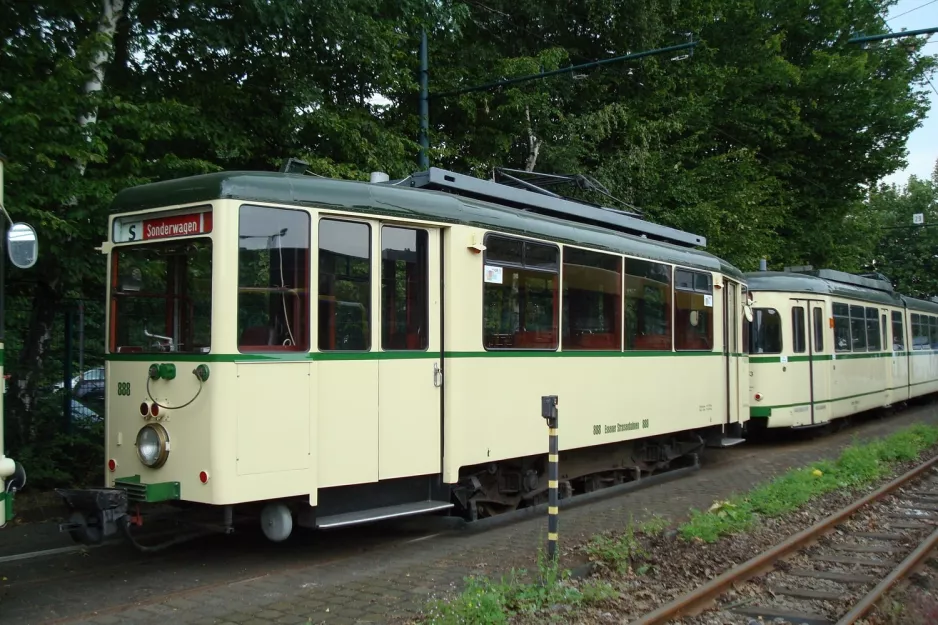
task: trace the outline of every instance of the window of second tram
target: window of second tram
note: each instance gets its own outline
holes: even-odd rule
[[[212,244],[210,239],[199,238],[115,248],[112,256],[109,348],[112,353],[147,353],[172,351],[186,353],[206,353],[210,351],[212,295]]]

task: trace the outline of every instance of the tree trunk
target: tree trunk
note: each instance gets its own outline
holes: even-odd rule
[[[542,141],[536,137],[533,130],[530,113],[530,108],[527,106],[525,110],[526,114],[529,154],[526,160],[525,170],[529,172],[533,171],[538,158],[540,149],[542,145]]]

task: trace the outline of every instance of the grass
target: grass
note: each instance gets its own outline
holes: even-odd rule
[[[547,562],[540,552],[538,558],[538,579],[525,581],[526,570],[512,571],[509,575],[496,582],[488,578],[475,576],[468,578],[466,588],[452,601],[436,601],[430,604],[425,623],[436,625],[499,625],[508,623],[511,617],[520,614],[532,614],[540,610],[560,605],[572,607],[603,601],[614,596],[616,592],[608,582],[592,581],[578,588],[569,583],[570,571],[561,571],[556,562]],[[562,619],[562,615],[553,612],[550,620]]]
[[[888,475],[896,463],[914,460],[925,450],[938,444],[938,428],[920,424],[898,432],[884,439],[864,444],[853,443],[835,461],[819,461],[807,467],[792,470],[744,495],[716,502],[705,512],[693,510],[690,519],[678,527],[679,536],[686,540],[714,542],[723,536],[747,530],[761,517],[776,517],[786,515],[827,492],[862,487]],[[557,611],[558,606],[576,607],[602,602],[614,597],[616,592],[611,583],[594,580],[578,585],[570,584],[570,571],[561,571],[555,561],[549,564],[539,552],[536,579],[526,579],[526,571],[514,571],[497,581],[484,577],[469,577],[463,591],[451,601],[433,601],[422,623],[429,625],[500,625],[509,623],[515,615],[531,615],[547,609],[549,622],[566,621],[569,617]],[[585,548],[591,560],[618,575],[645,575],[650,569],[650,556],[641,539],[658,535],[671,525],[666,518],[655,516],[636,527],[631,518],[623,532],[595,536]]]
[[[918,424],[883,439],[863,444],[853,443],[835,461],[819,461],[807,467],[790,470],[768,483],[754,489],[747,494],[716,502],[706,511],[693,510],[690,519],[679,528],[680,535],[687,540],[716,541],[723,536],[747,530],[761,517],[780,517],[798,509],[808,502],[826,493],[838,490],[853,489],[870,484],[889,474],[894,463],[915,460],[920,453],[938,443],[938,428],[922,424]]]

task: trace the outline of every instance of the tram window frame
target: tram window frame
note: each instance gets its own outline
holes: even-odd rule
[[[115,245],[111,253],[109,300],[110,311],[107,346],[109,353],[160,354],[167,350],[154,348],[155,339],[144,336],[143,331],[169,336],[174,339],[174,353],[209,354],[212,349],[214,300],[213,293],[214,267],[214,241],[210,236],[175,238],[146,243],[135,242],[128,245]],[[140,255],[146,260],[153,260],[152,256],[145,258],[155,250],[163,250],[163,258],[167,257],[165,252],[177,246],[195,247],[207,255],[207,271],[205,275],[190,271],[192,259],[197,256],[190,251],[177,255],[184,260],[183,267],[189,280],[199,278],[182,286],[181,291],[170,297],[164,292],[172,269],[167,265],[161,274],[164,284],[159,291],[153,290],[153,296],[143,287],[149,271],[132,269],[129,275],[123,272],[122,267],[129,255]],[[167,301],[164,305],[166,325],[159,325],[153,320],[153,325],[145,326],[140,314],[122,311],[123,303],[139,299]],[[170,298],[193,300],[191,311],[166,305]],[[130,334],[139,332],[140,344],[131,344]],[[140,327],[131,329],[131,321],[140,320]],[[199,320],[207,321],[207,328],[198,328]],[[195,311],[200,304],[207,307],[207,311]],[[207,339],[204,345],[195,339],[203,336]]]
[[[880,341],[879,312],[877,308],[869,307],[865,307],[865,314],[866,320],[865,322],[867,338],[867,351],[880,351],[881,347]]]
[[[905,345],[904,324],[903,313],[899,311],[891,311],[892,329],[893,351],[905,351]]]
[[[880,328],[882,340],[881,346],[881,350],[886,350],[889,344],[888,339],[888,332],[887,330],[888,326],[887,315],[883,312],[881,315],[881,326]]]
[[[239,353],[251,353],[276,351],[291,352],[308,352],[310,347],[310,283],[311,233],[312,215],[305,210],[275,206],[262,206],[248,203],[239,205],[238,222],[239,242],[237,264],[237,346]],[[269,265],[266,285],[244,284],[245,275],[243,264],[247,256],[244,252],[260,252],[263,266],[263,252],[267,252]],[[244,320],[251,311],[242,298],[254,294],[268,295],[266,323],[256,324]],[[277,230],[275,234],[264,237],[251,230],[245,231],[245,224],[252,220],[262,221],[266,227]],[[300,240],[295,247],[283,247],[284,239],[290,235],[299,236]],[[252,241],[262,237],[267,239],[266,247],[253,249],[246,247]],[[246,221],[246,216],[253,212],[265,215],[259,220],[253,215]],[[275,305],[272,300],[280,292],[280,305]],[[296,230],[291,233],[290,220],[296,220]],[[281,286],[274,286],[278,268]],[[274,250],[280,250],[279,260],[275,261]]]
[[[741,351],[743,355],[750,355],[750,350],[751,322],[742,317],[741,323],[742,329],[742,334]],[[748,289],[744,284],[741,288],[741,298],[743,305],[749,305],[748,293]]]
[[[934,349],[938,348],[938,318],[933,316],[929,316],[929,349]]]
[[[814,343],[814,353],[824,353],[824,318],[823,309],[816,306],[812,308]]]
[[[675,267],[674,272],[674,294],[673,298],[674,318],[674,351],[714,351],[714,313],[713,282],[711,274]],[[690,308],[683,308],[680,294],[690,294]],[[686,325],[680,320],[681,314],[687,312],[687,321]],[[703,315],[705,333],[699,332]],[[695,305],[699,302],[704,302],[698,309]],[[706,342],[705,346],[700,346],[698,341]],[[706,302],[708,295],[710,299],[709,307]],[[694,313],[696,313],[696,324]]]
[[[912,336],[911,347],[910,351],[919,351],[924,349],[924,346],[918,341],[921,337],[921,315],[913,312],[910,316],[910,323]]]
[[[673,307],[673,267],[667,264],[626,257],[624,271],[625,287],[623,297],[625,316],[625,351],[672,351],[674,342],[673,337],[674,318]],[[660,330],[663,322],[664,332],[647,333],[652,329]],[[629,297],[632,290],[636,291],[637,297]],[[635,319],[630,324],[630,317]]]
[[[573,351],[622,351],[623,257],[589,250],[564,246],[562,251],[561,336],[561,349]],[[595,318],[599,320],[596,329],[602,331],[594,333],[581,325],[584,320],[588,321]],[[588,288],[571,289],[575,272],[580,274],[578,283]],[[603,275],[614,271],[615,279],[603,280]],[[607,292],[601,289],[607,281],[613,290]]]
[[[386,352],[411,351],[429,351],[430,312],[429,307],[429,233],[428,229],[396,224],[381,224],[380,231],[381,260],[380,271],[381,287],[380,291],[381,349]],[[393,239],[393,232],[413,233],[413,240],[394,248],[389,247],[389,239]],[[402,254],[409,251],[416,256],[416,261],[412,263],[399,259],[388,258],[388,252]],[[403,281],[404,289],[402,303],[397,297],[399,289],[398,279],[402,264],[404,271]],[[392,320],[396,321],[399,314],[404,316],[403,333],[399,323],[392,324]],[[390,276],[385,272],[389,265],[393,268]],[[393,344],[399,345],[402,340],[404,346],[389,346]],[[405,246],[413,244],[413,251]],[[389,294],[392,287],[395,292]],[[409,271],[415,265],[413,272]]]
[[[768,307],[753,308],[752,329],[749,336],[750,340],[749,353],[757,356],[780,354],[784,351],[784,340],[781,316],[777,309]],[[769,327],[775,336],[776,349],[772,349],[770,342],[766,338]],[[771,324],[766,323],[765,319],[773,319]]]
[[[792,330],[792,353],[804,353],[808,347],[806,345],[805,310],[803,306],[793,306],[791,310]]]
[[[319,352],[328,353],[342,352],[365,353],[372,351],[374,329],[372,324],[374,271],[373,229],[370,223],[334,216],[320,217],[317,223],[317,276],[318,280],[317,291],[318,318],[317,323],[317,344]],[[363,257],[323,248],[323,223],[339,225],[343,227],[359,229],[367,234],[366,245],[367,256]],[[330,327],[329,322],[338,319],[338,304],[351,304],[351,308],[362,307],[361,345],[347,349],[339,347],[340,333],[334,323]],[[337,292],[337,284],[340,280],[344,282],[364,282],[367,288],[361,289],[359,284],[359,296],[363,293],[366,297],[356,300],[338,300],[334,293],[324,292],[324,287],[332,287],[330,291]],[[324,253],[333,253],[337,261],[344,258],[345,273],[324,273]],[[366,274],[353,281],[353,263],[367,269]],[[330,314],[327,309],[331,302],[337,304],[335,314]],[[334,233],[327,238],[332,242],[337,242],[337,238]],[[350,319],[347,326],[353,326]],[[348,338],[350,334],[343,335]]]
[[[832,315],[834,322],[833,332],[835,352],[843,353],[852,351],[851,329],[849,305],[844,303],[834,302],[832,305]],[[840,340],[844,340],[843,347]]]
[[[863,351],[867,351],[867,337],[866,308],[860,305],[849,305],[851,346],[851,351],[856,352]],[[857,340],[862,338],[862,344]]]
[[[484,246],[482,276],[482,348],[487,351],[556,351],[560,348],[561,260],[561,250],[559,245],[511,236],[495,232],[487,232],[482,240]],[[528,288],[518,291],[517,299],[519,307],[517,324],[513,318],[508,321],[515,328],[510,332],[501,331],[503,325],[507,326],[504,313],[499,314],[493,319],[493,294],[498,291],[505,291],[505,277],[512,276],[508,296],[501,295],[499,299],[511,306],[511,285],[534,283],[543,280],[545,288],[539,291],[532,289],[533,298],[528,299]],[[530,301],[546,294],[550,293],[550,330],[546,331],[538,329],[531,331],[521,329],[528,327]],[[538,255],[549,250],[553,253],[556,262],[548,262],[549,256]],[[493,334],[488,331],[490,325],[497,330]],[[523,342],[519,345],[515,344],[519,337]],[[536,300],[532,308],[537,311]]]

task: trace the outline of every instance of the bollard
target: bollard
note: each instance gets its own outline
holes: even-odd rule
[[[557,558],[557,552],[559,512],[558,507],[559,473],[558,411],[558,396],[541,396],[542,416],[547,422],[549,433],[548,480],[548,556],[552,562]]]

